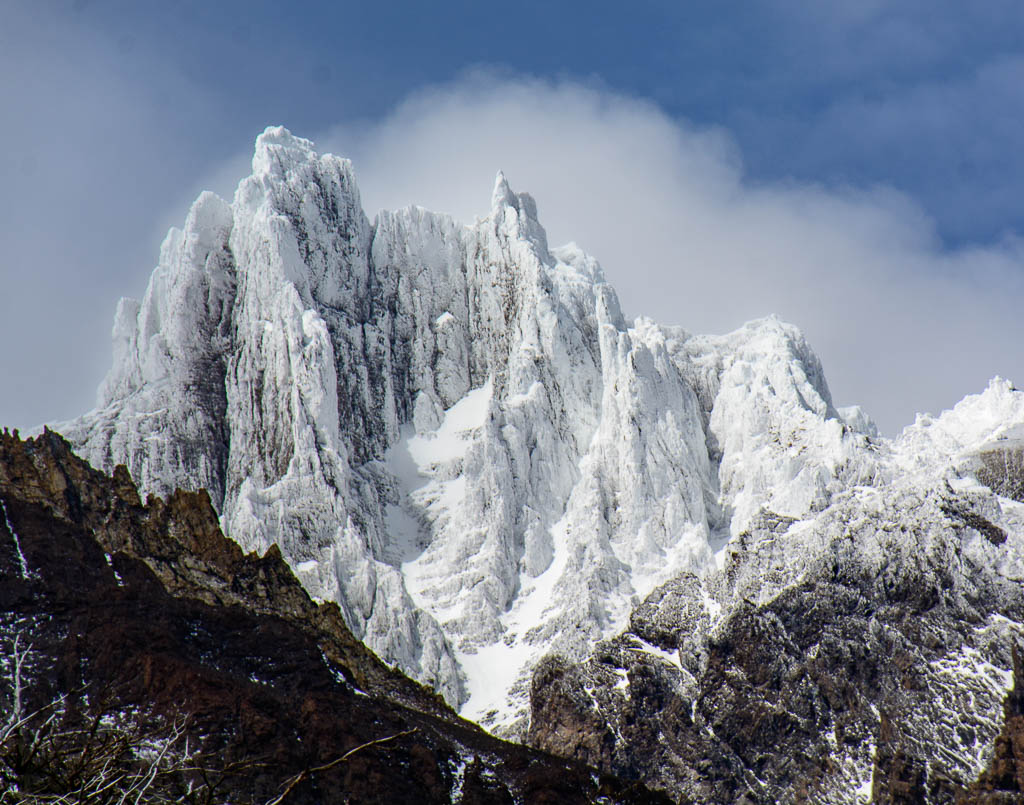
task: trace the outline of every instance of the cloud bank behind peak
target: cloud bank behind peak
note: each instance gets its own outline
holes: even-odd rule
[[[579,82],[539,80],[475,71],[457,81],[416,92],[381,121],[337,127],[316,137],[319,148],[353,158],[367,212],[416,204],[469,221],[485,212],[493,176],[501,168],[514,188],[534,195],[552,244],[573,240],[600,260],[628,315],[643,315],[696,332],[721,332],[772,312],[801,326],[823,359],[837,404],[862,404],[886,432],[894,433],[921,411],[936,412],[983,388],[992,375],[1015,376],[1024,366],[1024,245],[1014,236],[989,245],[945,248],[932,222],[915,201],[884,186],[865,188],[827,186],[797,181],[754,182],[745,179],[740,151],[725,130],[695,127],[670,117],[652,104]]]

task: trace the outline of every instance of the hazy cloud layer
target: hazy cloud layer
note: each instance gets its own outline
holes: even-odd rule
[[[336,130],[320,138],[320,146],[353,157],[368,212],[414,203],[468,220],[485,213],[496,168],[504,170],[514,188],[533,193],[553,244],[573,239],[601,261],[629,316],[641,314],[699,332],[721,332],[773,312],[802,326],[824,361],[837,404],[862,403],[888,433],[911,421],[916,411],[936,412],[983,388],[990,376],[1019,374],[1024,356],[1024,319],[1018,310],[1024,293],[1024,250],[1017,239],[965,250],[943,250],[931,222],[912,201],[882,186],[869,192],[788,182],[753,184],[744,180],[740,155],[726,132],[687,128],[650,105],[578,84],[506,79],[480,74],[456,83],[416,94],[377,126]]]
[[[209,113],[210,99],[203,91],[134,52],[134,41],[94,36],[60,16],[35,13],[31,4],[8,4],[0,24],[0,116],[5,134],[0,152],[0,282],[0,423],[25,427],[74,415],[92,407],[96,385],[109,365],[109,329],[118,296],[141,293],[169,219],[160,214],[175,197],[180,176],[212,165],[209,155],[198,155],[198,131],[179,122]],[[173,221],[180,222],[187,208],[181,198]]]

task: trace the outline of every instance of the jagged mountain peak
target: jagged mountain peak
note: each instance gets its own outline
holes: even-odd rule
[[[252,176],[283,176],[290,167],[295,164],[319,159],[314,143],[307,139],[296,136],[283,126],[268,126],[255,140],[252,168]]]
[[[177,239],[182,238],[189,242],[196,256],[202,259],[212,250],[226,241],[233,224],[233,215],[230,203],[210,191],[203,191],[189,209],[183,230],[171,229],[160,250],[172,249]]]
[[[491,199],[491,209],[494,210],[506,205],[511,206],[516,206],[516,197],[511,188],[503,171],[499,170],[496,175]]]
[[[264,131],[255,138],[255,149],[257,153],[263,148],[277,145],[289,149],[293,148],[309,153],[316,153],[314,143],[307,139],[294,135],[289,129],[282,125],[272,125],[266,127]]]
[[[514,192],[503,172],[499,171],[496,177],[491,204],[490,222],[499,237],[507,238],[511,244],[523,239],[531,245],[539,262],[549,267],[555,264],[549,250],[546,231],[539,221],[536,202],[528,192]],[[523,260],[513,260],[518,264]]]
[[[796,331],[775,321],[719,340],[680,339],[649,321],[628,326],[596,262],[572,245],[550,252],[533,200],[497,175],[492,214],[469,228],[419,208],[381,214],[372,228],[361,208],[351,165],[277,126],[257,138],[252,176],[242,181],[231,205],[204,194],[193,206],[183,230],[169,235],[143,302],[121,304],[115,332],[115,364],[105,384],[101,409],[65,427],[73,442],[102,467],[123,460],[144,489],[165,493],[179,485],[208,488],[229,532],[249,548],[278,544],[314,594],[338,600],[353,630],[384,656],[440,688],[455,703],[465,700],[465,671],[489,645],[521,645],[510,663],[521,676],[546,635],[572,654],[623,621],[630,599],[675,570],[707,565],[725,514],[717,471],[715,402],[723,376],[738,362],[770,368],[769,397],[801,396],[811,417],[833,417],[819,364]],[[543,577],[555,596],[551,606],[526,605],[546,593],[533,580]],[[742,497],[747,481],[733,476],[728,494]],[[764,494],[755,484],[746,507],[754,510]]]
[[[847,492],[891,479],[900,448],[876,435],[863,411],[835,409],[820,362],[798,329],[771,316],[723,336],[695,335],[642,318],[627,322],[597,262],[573,244],[550,250],[532,196],[513,192],[502,172],[496,178],[491,213],[468,227],[418,207],[379,213],[372,227],[362,209],[352,165],[277,127],[258,137],[251,176],[242,181],[230,205],[205,193],[193,206],[182,231],[169,235],[143,301],[121,303],[114,334],[115,358],[97,410],[60,427],[88,460],[106,469],[123,462],[145,492],[206,487],[228,533],[248,550],[278,546],[312,596],[337,601],[351,630],[375,651],[492,728],[523,736],[532,664],[552,649],[573,660],[625,626],[635,603],[680,573],[709,574],[767,513],[794,522],[811,518]]]

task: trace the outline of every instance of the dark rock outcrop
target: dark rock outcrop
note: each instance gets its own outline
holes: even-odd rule
[[[981,452],[978,456],[979,467],[976,471],[977,479],[1001,495],[1024,503],[1024,447],[1018,442],[989,449]]]
[[[1004,702],[1004,721],[1003,728],[995,742],[993,754],[988,766],[978,780],[957,798],[958,805],[1007,805],[1024,802],[1024,664],[1019,651],[1014,650],[1014,688]]]

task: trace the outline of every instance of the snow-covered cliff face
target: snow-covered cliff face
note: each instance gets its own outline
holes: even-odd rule
[[[1024,479],[1019,457],[1024,394],[997,378],[983,394],[971,396],[937,418],[921,417],[895,441],[876,442],[875,477],[862,477],[829,494],[827,504],[788,517],[765,508],[727,548],[723,566],[700,577],[684,575],[657,589],[633,612],[628,628],[576,665],[552,656],[538,664],[532,687],[531,742],[700,802],[881,802],[951,802],[986,769],[1004,722],[1004,702],[1015,682],[1013,653],[1024,641]],[[1019,777],[1003,800],[1020,802]]]
[[[162,495],[177,486],[208,488],[228,533],[248,549],[277,544],[312,595],[338,601],[352,630],[387,661],[436,688],[465,715],[512,734],[524,734],[530,669],[547,651],[582,659],[596,641],[622,630],[635,603],[681,572],[711,572],[765,510],[796,520],[826,509],[837,494],[886,482],[903,466],[861,411],[834,408],[821,365],[798,330],[771,317],[724,336],[695,336],[642,319],[627,322],[597,263],[574,246],[550,249],[533,200],[498,176],[489,215],[469,227],[418,208],[381,213],[371,225],[361,208],[351,165],[276,127],[258,137],[251,176],[240,184],[232,204],[206,193],[195,202],[182,230],[169,233],[144,300],[120,302],[114,332],[114,365],[102,387],[97,410],[57,427],[97,467],[125,463],[142,489]],[[946,456],[950,444],[932,438],[929,449]]]

